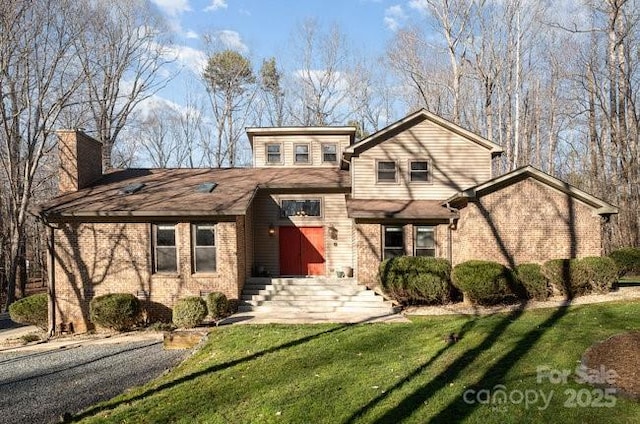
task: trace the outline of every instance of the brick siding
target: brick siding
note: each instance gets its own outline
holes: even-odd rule
[[[176,225],[176,241],[178,253],[178,274],[153,274],[151,260],[151,228],[149,223],[129,223],[123,224],[101,223],[75,223],[63,224],[55,232],[56,261],[55,265],[56,323],[73,323],[76,332],[83,332],[91,328],[89,321],[89,302],[94,297],[110,293],[130,293],[136,295],[142,290],[148,294],[148,302],[159,311],[166,310],[162,315],[166,317],[167,308],[171,308],[178,299],[188,296],[198,296],[201,292],[220,291],[231,299],[238,299],[240,294],[244,267],[244,248],[238,248],[237,222],[220,222],[216,224],[216,240],[217,272],[208,274],[192,274],[191,245],[191,231],[189,222],[181,222]]]
[[[571,197],[532,178],[528,178],[497,191],[481,197],[477,203],[470,203],[460,211],[460,218],[457,229],[453,231],[453,265],[472,259],[492,260],[511,266],[527,262],[543,262],[549,259],[574,257],[601,256],[602,228],[599,216],[595,215],[593,208]]]

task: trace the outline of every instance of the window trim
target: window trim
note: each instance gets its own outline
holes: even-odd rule
[[[400,170],[397,161],[393,160],[376,160],[375,165],[376,184],[398,184],[399,182],[398,175]],[[379,165],[384,162],[385,163],[393,163],[395,172],[394,177],[394,181],[388,180],[379,180]]]
[[[177,223],[161,222],[151,224],[151,236],[152,258],[152,274],[167,275],[174,275],[179,274],[180,264],[178,250],[178,237],[179,235]],[[176,269],[172,271],[158,271],[158,256],[157,231],[159,226],[172,226],[174,231],[174,243],[173,247],[176,261]],[[166,247],[170,247],[168,246],[163,246],[160,248]]]
[[[265,164],[268,165],[281,165],[284,163],[284,159],[283,144],[281,143],[266,143],[265,146]],[[270,161],[269,158],[269,146],[278,146],[279,150],[279,161]]]
[[[311,148],[310,144],[308,143],[294,143],[293,148],[293,154],[294,164],[299,165],[309,165],[312,163]],[[305,161],[298,161],[297,156],[298,155],[297,151],[297,147],[306,147],[307,151],[306,156],[307,154],[307,160]]]
[[[397,250],[402,249],[402,253],[396,256],[405,256],[407,252],[406,251],[405,234],[404,229],[404,225],[398,224],[394,224],[390,225],[382,225],[382,260],[386,260],[387,258],[386,254],[387,250]],[[402,246],[400,247],[397,246],[393,247],[387,247],[386,242],[386,238],[387,228],[399,228],[402,235]]]
[[[418,250],[433,250],[433,257],[437,257],[438,252],[437,247],[437,226],[431,225],[414,225],[413,244],[413,256],[418,256],[417,253]],[[419,228],[430,228],[433,235],[433,248],[426,248],[417,246],[417,236]]]
[[[218,236],[216,223],[212,222],[196,222],[190,224],[191,230],[191,243],[192,273],[201,275],[204,274],[213,274],[218,272],[218,263],[217,258],[218,248]],[[214,256],[214,270],[198,271],[197,266],[197,251],[198,247],[206,249],[212,249]],[[212,246],[197,246],[197,226],[208,226],[213,227],[214,243]]]
[[[329,163],[333,164],[338,163],[339,159],[339,153],[338,144],[336,143],[321,143],[321,147],[322,163]],[[336,159],[333,161],[325,160],[325,156],[324,147],[327,146],[333,146],[335,149],[335,153]]]
[[[408,176],[408,182],[411,184],[420,184],[424,185],[429,184],[433,184],[432,175],[433,175],[432,170],[432,165],[431,160],[427,159],[409,159],[407,168]],[[427,181],[413,181],[412,176],[413,172],[411,167],[413,163],[423,162],[427,163]],[[422,171],[415,171],[418,172],[424,172]]]
[[[323,198],[308,197],[310,198],[300,198],[282,197],[278,199],[280,211],[279,216],[280,220],[288,220],[292,218],[315,219],[323,219]],[[319,215],[315,216],[307,215],[297,215],[285,216],[284,214],[283,201],[293,201],[297,202],[312,201],[317,201],[319,204]]]

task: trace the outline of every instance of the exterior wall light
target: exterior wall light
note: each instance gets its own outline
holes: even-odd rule
[[[268,233],[270,237],[271,237],[275,236],[276,230],[273,224],[270,224],[268,228]]]

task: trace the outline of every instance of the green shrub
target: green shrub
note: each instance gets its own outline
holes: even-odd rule
[[[193,328],[202,322],[207,315],[207,306],[205,302],[201,297],[194,296],[192,297],[187,297],[179,300],[174,307],[172,321],[177,327],[186,328]]]
[[[219,292],[212,292],[207,295],[206,302],[208,311],[210,315],[213,319],[217,320],[226,316],[229,312],[229,302],[227,298],[223,293]]]
[[[542,265],[542,271],[552,286],[564,296],[568,298],[585,294],[589,292],[590,288],[588,284],[584,279],[580,278],[580,271],[578,267],[578,261],[575,259],[553,259],[546,262]]]
[[[142,313],[140,301],[134,295],[126,293],[114,293],[96,297],[91,300],[90,305],[90,318],[93,323],[102,327],[109,328],[119,331],[125,331],[130,330],[140,322]]]
[[[13,303],[9,307],[9,313],[11,320],[17,323],[30,325],[34,325],[44,330],[47,330],[48,324],[48,295],[45,293],[40,293],[23,298]]]
[[[452,274],[452,280],[454,285],[463,292],[465,296],[471,303],[478,304],[493,304],[505,302],[511,302],[520,298],[526,297],[524,290],[517,280],[513,271],[501,264],[489,261],[471,260],[461,263],[454,267]]]
[[[380,280],[385,293],[399,302],[405,304],[425,303],[434,304],[441,304],[450,302],[454,291],[450,281],[451,265],[446,259],[420,256],[416,257],[403,256],[385,260],[380,266]]]
[[[587,257],[578,260],[578,268],[579,278],[584,280],[589,288],[589,292],[602,293],[608,293],[612,289],[618,278],[618,268],[614,260],[609,257]]]
[[[551,288],[547,279],[542,272],[542,268],[541,265],[534,263],[524,263],[526,264],[521,264],[516,267],[515,272],[519,282],[523,286],[528,298],[542,301],[548,299],[551,293]]]
[[[619,276],[623,276],[627,274],[636,275],[640,275],[640,248],[626,247],[614,251],[609,254],[609,257],[614,260],[618,268]]]

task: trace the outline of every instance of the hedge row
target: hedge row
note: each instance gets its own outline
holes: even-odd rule
[[[623,276],[627,274],[632,275],[640,275],[640,248],[626,247],[617,250],[610,253],[609,257],[614,260],[618,268],[618,275]]]
[[[560,259],[548,261],[542,265],[536,264],[522,264],[512,270],[499,263],[488,261],[472,260],[459,264],[452,269],[446,259],[404,256],[386,260],[380,265],[380,279],[382,287],[386,294],[403,304],[444,304],[456,299],[457,293],[462,292],[467,300],[475,304],[492,304],[513,302],[522,299],[546,300],[555,290],[566,297],[571,297],[594,293],[605,293],[611,290],[618,277],[618,267],[611,257],[593,257],[569,260]]]

